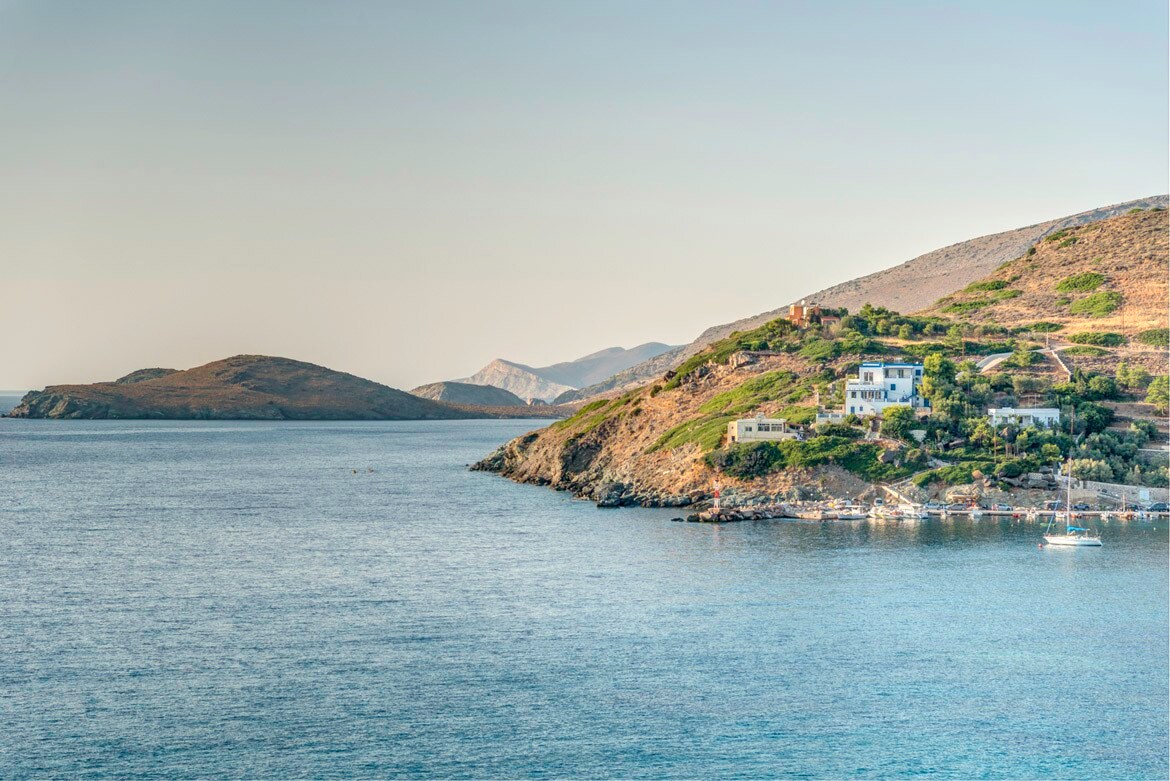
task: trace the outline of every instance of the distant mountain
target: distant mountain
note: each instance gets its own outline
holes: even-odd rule
[[[573,388],[546,379],[537,374],[537,369],[498,358],[492,361],[470,377],[455,382],[494,387],[505,390],[524,400],[534,399],[548,401]]]
[[[1093,223],[1121,215],[1135,208],[1167,208],[1170,196],[1158,195],[1088,211],[1013,230],[969,240],[933,251],[888,269],[854,279],[793,300],[806,299],[827,307],[844,307],[854,311],[867,303],[903,312],[914,311],[991,273],[998,266],[1017,257],[1046,236],[1060,230]],[[638,386],[670,370],[708,345],[736,331],[750,330],[788,312],[786,305],[771,311],[707,329],[692,343],[660,354],[602,381],[563,394],[555,401],[566,403],[621,389]]]
[[[319,420],[400,420],[496,417],[490,413],[456,408],[440,402],[424,399],[353,375],[291,359],[266,356],[240,355],[184,371],[160,369],[139,370],[117,381],[82,385],[59,385],[28,393],[11,413],[11,417],[95,419],[117,418]]]
[[[412,389],[410,393],[423,398],[455,404],[504,407],[511,406],[527,406],[525,401],[509,391],[491,386],[449,381],[429,384]]]
[[[580,387],[600,381],[629,367],[676,348],[652,341],[629,349],[611,347],[574,360],[543,367],[533,367],[497,358],[471,377],[454,382],[493,386],[506,390],[525,400],[534,399],[549,401]]]

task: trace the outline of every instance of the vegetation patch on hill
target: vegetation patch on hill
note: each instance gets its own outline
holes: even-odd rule
[[[1157,328],[1143,331],[1136,335],[1136,339],[1141,343],[1157,347],[1166,347],[1170,346],[1170,329],[1164,328]]]
[[[758,478],[785,468],[805,468],[833,464],[871,482],[898,479],[912,473],[920,458],[914,463],[886,463],[879,457],[884,450],[880,445],[840,436],[826,435],[803,441],[793,440],[736,444],[709,453],[705,458],[707,465],[720,472],[742,479]]]
[[[1101,291],[1070,303],[1069,310],[1071,314],[1082,315],[1095,318],[1105,317],[1113,312],[1121,305],[1123,298],[1120,293],[1113,291]]]
[[[1096,332],[1090,331],[1073,334],[1068,337],[1069,341],[1079,344],[1112,347],[1116,347],[1126,344],[1127,340],[1123,335],[1111,332]]]
[[[1063,293],[1082,292],[1091,292],[1096,289],[1105,282],[1106,278],[1103,274],[1095,272],[1086,272],[1069,276],[1061,280],[1056,286],[1056,290]]]

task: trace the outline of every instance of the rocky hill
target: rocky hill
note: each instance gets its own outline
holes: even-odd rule
[[[502,359],[495,359],[471,376],[454,382],[495,387],[506,391],[524,400],[550,401],[573,388],[551,381],[541,376],[531,367]]]
[[[295,360],[270,356],[240,355],[183,371],[150,369],[132,373],[117,381],[82,385],[59,385],[28,393],[11,413],[10,417],[90,419],[248,419],[271,420],[400,420],[490,417],[496,416],[428,400],[346,373]]]
[[[645,385],[585,403],[574,416],[510,442],[476,466],[520,481],[553,486],[608,505],[635,504],[682,506],[708,498],[714,485],[749,497],[857,497],[876,483],[919,475],[923,486],[953,484],[989,472],[983,490],[1010,490],[1019,475],[1050,467],[1054,458],[1072,457],[1086,473],[1154,485],[1167,479],[1165,465],[1143,463],[1153,407],[1141,407],[1151,377],[1113,375],[1122,360],[1147,367],[1149,374],[1166,375],[1166,320],[1170,302],[1166,211],[1139,211],[1044,235],[1033,245],[914,316],[863,305],[839,324],[799,328],[780,318],[716,341]],[[923,426],[931,436],[929,453],[904,432],[875,440],[862,439],[864,423],[825,430],[805,441],[728,447],[724,435],[728,422],[760,413],[799,424],[812,422],[818,402],[840,410],[844,380],[862,359],[922,360],[929,356],[928,386],[935,412]],[[1054,431],[1015,440],[1011,460],[986,421],[987,407],[1019,405],[1075,408],[1081,439]],[[1139,430],[1109,428],[1117,404],[1150,411]],[[1097,377],[1059,371],[1038,352],[1048,340],[1073,364],[1100,373]],[[974,360],[999,355],[997,368],[981,372]]]
[[[1167,352],[1157,334],[1166,330],[1170,297],[1170,221],[1167,210],[1138,210],[1094,223],[1053,232],[1015,258],[1000,265],[994,272],[939,300],[921,314],[962,319],[967,322],[1023,329],[1038,323],[1037,334],[1059,348],[1071,365],[1112,373],[1119,360],[1140,365],[1157,374],[1166,372]]]
[[[509,407],[513,406],[522,407],[527,405],[524,400],[501,388],[490,386],[450,381],[429,384],[417,387],[409,391],[414,395],[428,399],[462,405]]]
[[[639,363],[676,348],[652,341],[632,348],[611,347],[574,360],[543,367],[533,367],[502,359],[496,359],[470,377],[455,382],[491,386],[504,389],[524,400],[534,399],[559,403],[572,402],[571,398],[559,398],[579,388],[602,380]]]
[[[977,238],[932,251],[896,266],[800,297],[830,307],[854,310],[866,303],[899,311],[915,311],[926,301],[932,301],[959,290],[990,273],[1001,264],[1017,257],[1046,236],[1061,230],[1093,223],[1123,214],[1135,208],[1148,209],[1168,206],[1170,196],[1159,195],[1096,209],[1005,232]],[[709,328],[690,344],[666,352],[593,385],[564,393],[557,401],[564,403],[635,387],[667,371],[711,344],[737,331],[751,330],[787,312],[787,304],[774,310]]]

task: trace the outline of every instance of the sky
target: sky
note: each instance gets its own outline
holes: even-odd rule
[[[1164,0],[1132,2],[467,2],[78,2],[0,1],[0,389],[110,380],[143,366],[186,368],[239,353],[275,354],[318,363],[400,387],[469,375],[496,356],[541,366],[616,345],[689,342],[706,327],[775,308],[823,287],[896,264],[943,245],[1168,190],[1167,6]]]

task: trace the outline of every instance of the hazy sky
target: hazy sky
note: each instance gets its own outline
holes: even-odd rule
[[[497,355],[536,365],[569,359],[609,345],[689,341],[707,326],[768,310],[821,287],[895,264],[937,247],[1102,205],[1167,191],[1167,9],[1165,0],[1145,2],[596,2],[144,2],[0,2],[0,389],[110,379],[142,366],[188,367],[237,353],[277,354],[320,363],[401,387],[468,374]]]

